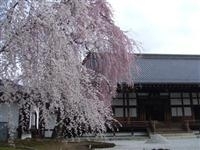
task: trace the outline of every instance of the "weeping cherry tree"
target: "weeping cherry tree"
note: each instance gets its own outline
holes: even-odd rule
[[[21,86],[21,90],[29,96],[19,98],[19,105],[22,109],[26,103],[30,106],[36,106],[42,113],[41,117],[44,121],[48,121],[48,116],[59,111],[59,119],[58,124],[62,124],[66,131],[72,131],[76,134],[84,132],[96,132],[98,133],[105,132],[107,127],[111,127],[113,117],[110,105],[111,98],[113,94],[114,85],[120,80],[127,81],[131,81],[130,71],[133,60],[134,42],[127,37],[125,33],[116,26],[112,18],[111,7],[105,0],[8,0],[10,1],[0,0],[0,79],[3,81],[10,81]],[[7,96],[4,100],[11,104],[17,98]],[[5,89],[4,94],[9,95],[11,90],[10,86],[5,84]],[[88,68],[88,62],[93,63]],[[27,115],[30,111],[24,111]]]

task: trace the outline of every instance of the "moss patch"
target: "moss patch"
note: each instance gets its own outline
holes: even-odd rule
[[[97,148],[108,148],[113,147],[116,145],[112,143],[99,142],[91,141],[73,142],[68,142],[61,140],[56,140],[38,139],[36,140],[32,139],[28,139],[26,140],[17,140],[13,143],[15,143],[15,148],[13,147],[9,147],[8,144],[3,143],[5,144],[1,146],[0,145],[0,150],[81,150],[87,150]]]

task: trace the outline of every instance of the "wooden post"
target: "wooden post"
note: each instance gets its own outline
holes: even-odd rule
[[[186,120],[186,129],[188,133],[190,130],[189,124],[189,120]]]

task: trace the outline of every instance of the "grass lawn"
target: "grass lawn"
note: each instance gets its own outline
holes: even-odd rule
[[[98,142],[92,141],[74,142],[67,142],[59,140],[53,140],[41,139],[33,140],[35,139],[31,139],[27,140],[18,140],[14,142],[15,144],[15,148],[13,147],[9,147],[8,144],[4,143],[0,143],[0,150],[87,150],[95,148],[105,148],[114,147],[115,145],[111,143]]]
[[[17,149],[9,147],[0,147],[0,150],[17,150]]]

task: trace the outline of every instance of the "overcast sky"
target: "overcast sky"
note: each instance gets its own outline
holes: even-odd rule
[[[129,31],[129,35],[133,37],[137,42],[141,44],[143,48],[142,52],[155,53],[164,53],[187,54],[200,54],[200,0],[107,0],[112,6],[114,13],[114,17],[117,25],[121,27],[122,30]]]

